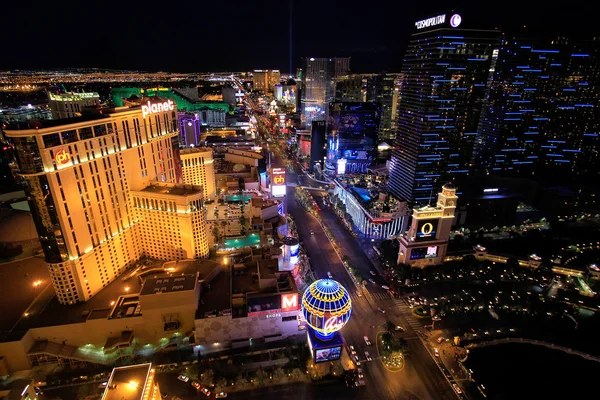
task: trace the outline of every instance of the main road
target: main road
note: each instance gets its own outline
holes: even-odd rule
[[[456,396],[430,354],[420,341],[415,332],[398,311],[395,300],[381,286],[383,280],[378,274],[374,279],[376,284],[368,283],[366,295],[358,296],[358,290],[317,219],[302,208],[295,199],[295,187],[288,186],[285,200],[287,212],[295,219],[299,236],[318,278],[327,278],[329,271],[333,277],[350,291],[353,304],[353,311],[351,319],[341,332],[347,345],[354,345],[360,358],[365,377],[366,387],[357,389],[357,398],[402,399],[456,399]],[[383,331],[383,326],[387,320],[403,326],[407,331],[402,334],[407,341],[411,356],[406,362],[403,371],[393,373],[387,370],[379,359],[375,344],[377,333]],[[370,276],[369,271],[374,270],[373,265],[360,247],[356,239],[350,234],[333,213],[322,209],[321,216],[323,221],[332,233],[344,254],[348,256],[351,263],[360,268],[365,276]],[[270,149],[272,165],[283,166],[284,162],[278,154]],[[297,182],[298,171],[287,170],[287,182]],[[373,361],[367,363],[364,352],[369,351]],[[373,345],[367,347],[363,336],[367,336]],[[385,313],[378,311],[380,307]]]

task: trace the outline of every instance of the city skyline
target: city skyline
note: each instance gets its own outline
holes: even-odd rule
[[[151,8],[132,4],[120,4],[118,14],[109,8],[58,8],[51,4],[40,4],[32,10],[19,3],[7,4],[7,15],[27,15],[29,21],[26,31],[18,17],[5,20],[5,30],[16,34],[19,42],[36,43],[50,32],[59,32],[59,26],[84,19],[87,26],[97,26],[96,30],[83,33],[57,34],[67,43],[11,47],[7,54],[0,62],[0,70],[72,68],[99,68],[178,72],[240,71],[258,68],[281,70],[283,74],[290,72],[289,41],[290,1],[283,4],[268,0],[259,4],[241,3],[230,9],[216,4],[200,5],[183,2],[173,14],[175,21],[172,35],[155,27],[166,26],[167,17]],[[483,28],[512,32],[525,28],[531,32],[548,28],[549,21],[556,35],[591,35],[594,31],[594,13],[585,13],[583,9],[566,9],[548,4],[544,6],[506,2],[500,7],[463,2],[450,5],[435,1],[425,5],[377,4],[368,8],[340,7],[337,2],[320,5],[318,12],[295,1],[293,6],[292,73],[300,64],[301,57],[352,57],[352,72],[400,71],[404,53],[416,21],[450,11],[452,7],[471,23],[475,21]],[[167,47],[184,56],[175,58],[152,56],[154,49]],[[193,51],[188,44],[190,40],[198,42],[199,51]],[[272,14],[259,12],[263,8],[273,10]],[[211,41],[209,48],[201,44],[203,40]],[[312,19],[322,23],[306,23]],[[152,29],[157,34],[145,34]],[[107,33],[108,26],[116,26]],[[182,8],[192,11],[184,14]]]

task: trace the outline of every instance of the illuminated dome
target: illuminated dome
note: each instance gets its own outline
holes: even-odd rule
[[[349,293],[341,284],[334,280],[330,279],[322,279],[314,282],[306,290],[302,299],[302,312],[308,324],[315,332],[320,337],[326,339],[331,338],[334,333],[342,328],[348,321],[351,315],[352,307]]]

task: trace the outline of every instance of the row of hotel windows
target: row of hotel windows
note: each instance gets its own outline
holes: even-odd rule
[[[116,131],[116,123],[102,124],[43,135],[42,140],[45,148],[60,146],[71,143],[94,138],[99,138],[108,135],[113,135]],[[142,137],[141,126],[138,118],[133,119],[134,132],[137,145],[147,142],[152,138],[176,131],[177,129],[176,116],[174,122],[169,120],[168,114],[164,114],[162,119],[157,113],[154,123],[144,121],[147,133],[146,141],[142,143]],[[134,146],[132,140],[129,124],[129,120],[122,120],[123,132],[127,147],[130,148]],[[116,141],[120,142],[118,136]]]

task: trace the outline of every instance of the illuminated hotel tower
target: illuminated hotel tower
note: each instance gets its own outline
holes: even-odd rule
[[[457,202],[456,189],[450,182],[442,186],[442,191],[438,195],[436,207],[426,206],[413,209],[412,222],[407,235],[399,238],[400,245],[398,263],[422,268],[431,265],[442,264],[446,254],[450,231],[453,223]]]
[[[442,184],[456,176],[465,175],[470,172],[472,154],[482,107],[486,95],[490,73],[493,68],[499,45],[500,31],[472,29],[468,26],[477,22],[463,21],[459,14],[442,14],[415,22],[416,32],[412,35],[403,63],[403,78],[400,90],[397,114],[398,130],[392,151],[389,184],[390,191],[398,198],[414,203],[427,204],[432,193],[436,193]]]
[[[204,224],[203,194],[201,187],[176,185],[181,182],[181,170],[179,157],[177,113],[173,103],[156,98],[146,99],[150,105],[127,107],[92,109],[81,117],[71,119],[30,122],[28,126],[8,127],[4,132],[13,140],[21,173],[28,183],[27,194],[32,214],[59,302],[69,304],[90,299],[145,254],[164,259],[204,257],[208,255],[207,234],[194,224]],[[161,236],[150,236],[148,232],[152,226],[164,226]],[[187,217],[182,223],[180,214]]]
[[[181,156],[183,183],[195,185],[200,185],[204,187],[204,194],[206,198],[213,199],[216,194],[216,189],[212,149],[206,148],[187,148],[181,150]]]

